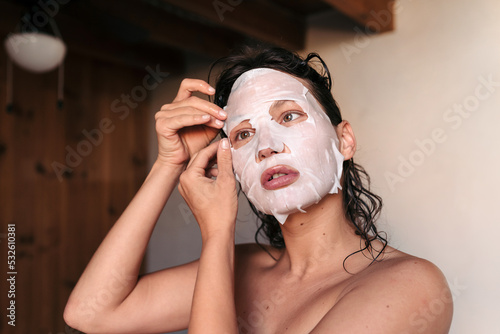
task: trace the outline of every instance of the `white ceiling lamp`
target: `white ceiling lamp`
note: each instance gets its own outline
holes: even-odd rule
[[[54,69],[60,65],[64,59],[66,52],[66,47],[64,43],[60,38],[43,33],[31,33],[14,33],[9,35],[6,39],[4,44],[8,55],[13,62],[20,67],[26,70],[37,73],[42,73],[50,71]]]
[[[7,68],[7,111],[12,111],[13,107],[12,81],[13,83],[12,72],[13,74],[12,65],[13,63],[25,70],[35,73],[43,73],[51,71],[57,68],[59,69],[58,78],[58,107],[62,109],[64,77],[64,60],[67,50],[66,46],[61,37],[55,22],[51,19],[49,22],[55,35],[51,35],[45,32],[24,32],[12,33],[8,35],[4,42],[4,46],[8,55]]]

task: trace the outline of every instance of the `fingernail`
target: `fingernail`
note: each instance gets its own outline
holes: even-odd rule
[[[223,126],[224,124],[225,123],[220,120],[216,119],[215,122],[216,125],[219,126]]]
[[[218,112],[221,117],[225,117],[227,116],[227,112],[226,112],[222,109],[221,108]]]
[[[215,91],[215,89],[213,87],[209,86],[208,90],[210,93],[214,93]]]
[[[221,148],[224,149],[228,149],[229,147],[229,142],[227,138],[223,138],[222,140],[221,138]]]

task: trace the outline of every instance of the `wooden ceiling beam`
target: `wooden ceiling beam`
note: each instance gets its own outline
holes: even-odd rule
[[[230,50],[237,44],[246,40],[244,36],[228,30],[222,27],[206,25],[195,21],[191,21],[163,10],[145,1],[133,0],[108,0],[104,1],[96,0],[89,0],[94,10],[98,10],[103,14],[111,18],[118,18],[134,26],[138,29],[142,29],[146,35],[146,42],[178,49],[216,58],[227,55]]]
[[[147,66],[154,66],[158,65],[166,71],[172,74],[179,74],[183,73],[185,66],[184,56],[182,52],[162,47],[154,46],[140,43],[135,45],[125,44],[110,38],[98,37],[89,30],[87,25],[80,22],[77,23],[74,18],[66,17],[58,17],[59,26],[69,50],[79,54],[128,66],[143,68]]]
[[[373,32],[385,32],[394,30],[394,0],[323,0],[324,2],[329,4],[342,13]]]
[[[269,1],[261,0],[248,1],[242,0],[192,0],[188,1],[184,0],[160,0],[165,4],[181,9],[182,12],[193,14],[216,25],[221,26],[258,40],[293,50],[299,50],[304,48],[305,44],[305,34],[306,26],[304,16],[299,16],[288,10]]]

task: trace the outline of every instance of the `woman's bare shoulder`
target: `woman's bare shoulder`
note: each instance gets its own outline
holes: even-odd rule
[[[382,260],[374,262],[364,270],[356,275],[349,287],[340,297],[332,308],[317,326],[317,333],[326,328],[334,328],[340,332],[347,328],[340,327],[355,313],[357,319],[364,319],[360,324],[359,332],[366,331],[369,327],[373,333],[399,333],[403,332],[414,333],[447,333],[450,325],[453,309],[452,297],[445,277],[439,268],[430,261],[391,249]],[[351,326],[351,332],[358,333]]]
[[[411,255],[389,247],[388,249],[384,254],[380,261],[376,260],[367,268],[367,272],[371,277],[370,281],[376,280],[380,280],[383,282],[391,281],[397,278],[410,281],[417,280],[422,280],[427,283],[446,284],[446,280],[441,270],[434,264],[428,260]]]
[[[426,295],[431,298],[438,297],[444,292],[449,293],[448,285],[445,277],[441,270],[434,264],[431,261],[402,252],[389,247],[382,258],[375,261],[362,272],[359,275],[359,279],[355,280],[356,289],[375,289],[389,292],[393,291],[398,292],[399,288],[411,293]]]

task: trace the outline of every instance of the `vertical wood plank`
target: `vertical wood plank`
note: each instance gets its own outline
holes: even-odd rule
[[[123,121],[111,108],[113,101],[130,92],[133,87],[140,84],[145,73],[71,54],[66,59],[65,105],[62,111],[56,108],[57,73],[33,74],[14,68],[14,91],[15,113],[5,114],[5,52],[0,53],[0,203],[1,280],[6,281],[6,242],[3,236],[9,223],[16,223],[17,246],[16,309],[16,327],[8,326],[5,321],[0,321],[0,332],[5,333],[65,333],[62,314],[67,298],[90,258],[107,232],[133,196],[146,174],[147,116],[147,100],[140,103]],[[103,119],[109,119],[115,129],[99,137],[98,132]],[[2,309],[6,306],[6,286],[2,283],[0,300]],[[71,172],[65,173],[53,168],[55,163],[68,166]]]

